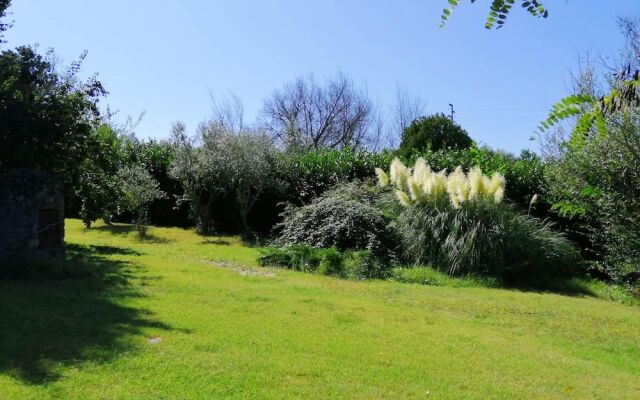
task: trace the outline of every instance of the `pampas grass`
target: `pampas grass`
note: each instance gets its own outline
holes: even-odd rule
[[[401,205],[436,203],[440,202],[441,198],[447,195],[452,208],[459,208],[464,202],[485,201],[492,201],[496,203],[501,203],[504,197],[506,182],[503,176],[495,172],[491,178],[483,174],[479,167],[473,167],[466,175],[461,167],[457,167],[454,171],[448,174],[446,170],[435,172],[429,167],[423,158],[418,159],[413,168],[408,168],[397,158],[391,162],[389,177],[380,169],[376,169],[379,185],[384,188],[390,183],[406,195],[396,195]]]
[[[446,170],[434,172],[421,157],[411,169],[396,158],[391,164],[389,177],[382,170],[376,171],[380,186],[394,185],[395,195],[402,208],[395,222],[395,228],[400,239],[403,256],[407,262],[418,265],[430,265],[451,275],[487,275],[505,278],[527,275],[555,275],[571,272],[578,258],[577,249],[560,233],[555,231],[551,223],[520,214],[510,206],[503,203],[506,185],[505,177],[498,173],[488,176],[478,167],[473,167],[466,174],[460,166],[448,174]]]

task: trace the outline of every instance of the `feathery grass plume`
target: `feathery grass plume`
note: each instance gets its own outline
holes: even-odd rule
[[[460,204],[468,200],[469,192],[469,186],[467,178],[463,171],[461,166],[459,166],[447,177],[447,191],[449,194],[452,206],[455,208],[459,208]]]
[[[411,205],[412,203],[410,197],[404,192],[400,190],[395,190],[395,194],[398,200],[402,206],[407,207]]]
[[[504,176],[497,172],[495,172],[490,179],[489,188],[488,192],[493,198],[495,203],[501,203],[504,197],[504,194],[506,183]]]
[[[410,176],[407,181],[407,185],[409,189],[409,192],[411,199],[418,203],[422,203],[426,200],[425,195],[423,191],[423,186],[419,180],[414,176]]]
[[[487,187],[485,186],[485,182],[488,181],[483,174],[481,170],[478,166],[474,166],[467,174],[470,189],[469,192],[469,200],[474,200],[483,198],[486,192]]]
[[[503,200],[505,187],[505,178],[500,174],[495,172],[491,178],[483,174],[479,166],[474,166],[466,175],[461,166],[447,175],[446,169],[434,173],[423,158],[418,159],[413,168],[406,167],[397,157],[391,164],[389,180],[385,180],[386,176],[383,170],[375,169],[381,186],[386,182],[390,182],[395,185],[397,189],[396,196],[403,205],[414,203],[424,204],[441,199],[445,196],[449,198],[452,208],[459,209],[463,203],[470,201],[491,201],[499,204]],[[400,192],[405,193],[401,197]]]
[[[396,157],[392,162],[390,168],[390,181],[400,190],[407,190],[406,183],[410,173],[409,169]]]
[[[426,186],[428,189],[428,194],[431,198],[435,199],[439,198],[447,193],[447,181],[446,170],[439,171],[441,172],[431,174],[429,178],[428,182]]]
[[[379,168],[375,168],[375,172],[378,180],[378,185],[383,188],[388,186],[389,184],[389,178],[387,174],[381,169]]]
[[[422,183],[426,182],[429,177],[432,173],[430,166],[429,167],[423,157],[419,157],[414,166],[413,173],[413,177],[418,181],[416,182]]]

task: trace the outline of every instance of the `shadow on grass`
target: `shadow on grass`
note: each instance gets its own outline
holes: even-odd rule
[[[87,229],[92,230],[106,232],[116,235],[120,235],[127,236],[132,232],[136,233],[137,229],[134,225],[130,225],[120,224],[116,225],[112,224],[110,225],[104,225],[93,227]],[[153,233],[147,233],[145,237],[140,237],[136,234],[136,238],[140,241],[146,243],[154,243],[161,244],[173,242],[174,240],[169,239],[160,237],[152,234]],[[154,228],[150,227],[152,229]]]
[[[597,294],[583,281],[579,279],[563,278],[529,278],[531,279],[516,281],[510,281],[503,284],[502,287],[509,289],[513,289],[525,292],[552,293],[567,296],[576,296],[581,297],[586,296],[593,297],[597,297]]]
[[[204,240],[199,244],[208,245],[216,245],[229,246],[232,244],[229,240],[218,238],[214,238],[204,237]]]
[[[113,224],[109,225],[103,225],[88,228],[89,230],[104,231],[114,234],[119,235],[127,235],[132,232],[136,230],[135,226],[131,225],[118,224],[118,225]]]
[[[118,256],[129,256],[138,254],[130,249],[108,246],[85,246],[69,244],[67,248],[67,259],[59,262],[56,268],[76,269],[71,274],[53,275],[57,278],[47,280],[26,278],[0,281],[0,373],[12,376],[28,384],[42,384],[60,379],[60,365],[76,365],[86,361],[103,363],[108,362],[123,352],[134,350],[136,346],[132,338],[148,328],[163,331],[173,328],[151,318],[151,313],[147,310],[129,307],[122,304],[124,299],[142,295],[130,284],[133,276],[139,277],[138,267],[130,262],[114,259]]]

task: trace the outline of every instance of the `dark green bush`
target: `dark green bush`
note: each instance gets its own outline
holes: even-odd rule
[[[586,238],[587,255],[595,262],[597,274],[604,274],[617,283],[624,283],[631,286],[640,286],[640,118],[636,115],[622,115],[616,120],[608,121],[608,135],[594,135],[576,144],[569,143],[560,157],[549,162],[545,171],[549,184],[554,209],[560,214],[570,219],[573,223],[574,229]]]
[[[286,201],[299,204],[307,202],[338,184],[360,180],[365,180],[374,176],[373,170],[377,167],[388,168],[392,158],[392,154],[387,152],[376,153],[360,150],[356,151],[347,148],[338,150],[322,149],[299,153],[287,153],[284,167],[280,172],[282,180],[288,183],[288,193],[286,197]]]
[[[368,251],[353,251],[341,252],[334,248],[319,249],[306,245],[294,245],[286,247],[270,247],[262,249],[258,261],[261,266],[275,266],[297,271],[310,272],[316,272],[321,274],[353,279],[386,278],[392,266],[383,262]]]
[[[473,142],[466,131],[442,113],[420,118],[412,122],[403,132],[399,152],[402,155],[407,156],[414,152],[435,151],[450,149],[465,149],[471,146]]]

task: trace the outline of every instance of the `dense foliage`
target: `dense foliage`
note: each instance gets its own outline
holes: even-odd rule
[[[370,252],[365,250],[361,251],[340,251],[335,248],[318,248],[306,245],[294,245],[282,247],[268,247],[262,250],[259,260],[260,265],[280,267],[297,271],[312,272],[352,279],[361,279],[384,278],[388,277],[390,270],[390,263],[382,261]]]
[[[279,172],[281,179],[287,183],[288,191],[286,201],[299,204],[307,202],[338,184],[359,180],[373,179],[373,168],[387,167],[393,157],[389,152],[376,153],[360,150],[352,150],[348,148],[339,150],[321,149],[305,152],[293,152],[286,154],[284,168]]]
[[[390,203],[388,196],[382,195],[376,189],[360,183],[352,183],[338,186],[315,199],[308,204],[301,207],[289,206],[283,214],[283,222],[275,226],[280,232],[277,241],[278,245],[286,246],[297,244],[305,244],[320,248],[336,247],[340,250],[368,250],[380,257],[390,261],[393,257],[394,237],[388,226],[390,222],[389,215],[385,215],[385,209],[389,207]]]
[[[234,133],[218,123],[205,123],[199,127],[197,139],[189,138],[184,133],[184,128],[179,126],[174,131],[174,144],[176,148],[176,155],[171,164],[170,175],[184,186],[184,199],[191,204],[192,215],[201,233],[210,235],[214,228],[212,214],[215,200],[229,194],[233,196],[243,232],[247,237],[251,235],[248,219],[249,213],[264,191],[279,187],[277,173],[280,153],[263,133],[255,131],[249,131]],[[196,146],[196,141],[202,145]]]
[[[443,114],[438,114],[427,117],[423,117],[413,121],[403,132],[399,150],[401,155],[406,156],[416,152],[430,151],[437,151],[447,149],[464,149],[468,148],[472,145],[472,141],[467,132],[448,117]]]
[[[50,59],[37,53],[34,47],[20,47],[14,50],[7,50],[0,52],[0,143],[0,171],[6,171],[12,168],[20,167],[44,170],[62,178],[68,195],[79,181],[80,167],[85,159],[91,156],[91,134],[98,121],[99,113],[97,107],[98,100],[106,93],[99,81],[93,79],[83,82],[76,76],[81,62],[76,62],[64,73],[56,72]]]
[[[600,270],[616,281],[632,284],[640,284],[640,121],[637,114],[627,114],[618,119],[609,121],[608,135],[594,135],[582,146],[569,146],[561,158],[549,162],[546,172],[555,209],[561,214],[575,221],[575,227],[587,237],[589,256],[598,261],[597,265]]]

